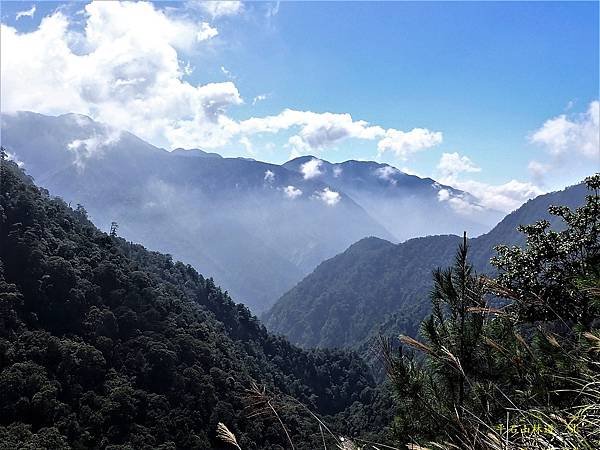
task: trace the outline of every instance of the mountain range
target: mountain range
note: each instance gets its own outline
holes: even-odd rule
[[[272,308],[261,317],[270,331],[284,335],[292,342],[303,347],[352,348],[367,354],[372,337],[380,333],[417,335],[419,325],[431,309],[428,294],[432,286],[432,272],[437,268],[450,266],[462,237],[454,235],[438,235],[411,239],[398,244],[377,238],[365,238],[352,245],[344,252],[320,264],[314,271],[278,300]],[[469,257],[476,270],[482,273],[491,273],[490,259],[494,254],[494,246],[501,244],[521,245],[525,242],[516,227],[545,219],[555,227],[562,225],[547,211],[550,205],[578,206],[585,201],[586,189],[582,183],[559,191],[539,196],[529,201],[507,216],[489,232],[469,240]]]
[[[73,205],[82,204],[100,229],[108,230],[112,222],[117,222],[119,235],[186,261],[204,273],[210,274],[239,301],[244,302],[256,313],[262,312],[324,260],[339,253],[358,240],[370,236],[396,242],[420,235],[461,232],[464,228],[474,235],[488,231],[501,215],[497,212],[479,208],[471,216],[455,210],[449,202],[440,201],[440,193],[474,204],[478,201],[468,194],[432,180],[403,173],[389,165],[354,160],[335,164],[313,157],[297,158],[282,165],[270,164],[245,158],[227,158],[198,149],[176,149],[170,152],[152,145],[127,132],[94,121],[85,115],[69,114],[55,117],[28,112],[1,115],[2,144],[11,158],[23,165],[36,181]]]
[[[319,448],[324,440],[312,415],[317,414],[339,433],[382,431],[391,419],[391,404],[381,397],[365,365],[356,354],[332,350],[302,350],[289,344],[285,339],[269,334],[244,305],[237,304],[210,279],[202,276],[188,265],[96,229],[81,208],[74,210],[33,183],[15,164],[1,157],[0,172],[0,449],[41,448],[232,449],[217,437],[217,424],[223,421],[237,436],[238,441],[244,449],[282,449],[288,446],[287,432],[299,450]],[[286,424],[285,432],[276,419]],[[328,434],[329,447],[335,446]]]

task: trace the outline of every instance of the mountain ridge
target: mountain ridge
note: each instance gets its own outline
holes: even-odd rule
[[[257,313],[261,313],[325,259],[333,256],[367,235],[396,241],[422,234],[434,234],[439,230],[454,231],[466,228],[482,231],[482,225],[455,213],[448,204],[438,201],[439,184],[403,174],[390,166],[359,162],[333,164],[309,157],[280,165],[239,158],[225,158],[211,155],[199,149],[169,151],[154,146],[125,131],[120,131],[81,115],[69,114],[56,117],[24,112],[13,115],[2,114],[2,144],[21,161],[38,182],[73,204],[84,204],[92,219],[103,229],[108,230],[112,221],[116,221],[123,236],[190,262],[202,272],[209,273],[234,296],[250,306]],[[303,173],[300,163],[323,164],[330,168],[322,173]],[[356,179],[362,180],[359,188],[352,187]],[[341,167],[342,173],[334,173],[333,167]],[[380,167],[387,167],[383,173],[375,172]]]
[[[438,267],[450,266],[461,237],[454,235],[439,235],[415,238],[396,244],[372,238],[364,239],[352,245],[344,252],[322,263],[309,275],[279,299],[270,310],[260,316],[269,330],[284,335],[292,342],[303,347],[352,348],[367,353],[370,339],[383,329],[394,334],[417,335],[419,324],[429,311],[428,292],[431,286],[431,272]],[[541,219],[550,220],[553,226],[560,226],[555,217],[548,214],[548,205],[556,204],[574,207],[582,203],[586,194],[585,185],[578,184],[559,191],[536,197],[508,215],[489,232],[469,240],[471,262],[480,273],[492,271],[489,262],[496,244],[522,245],[523,239],[517,229],[518,225],[532,223]]]
[[[2,342],[0,365],[0,446],[42,448],[99,448],[104,447],[225,449],[215,434],[217,422],[225,422],[239,437],[241,445],[249,449],[284,448],[288,441],[276,421],[262,415],[252,417],[248,391],[255,382],[279,399],[289,395],[320,415],[337,415],[350,408],[361,416],[349,427],[334,417],[326,419],[349,432],[364,431],[385,415],[363,415],[365,398],[375,402],[379,395],[365,365],[356,355],[332,350],[308,352],[292,346],[284,339],[269,334],[245,306],[236,303],[209,278],[205,278],[190,266],[98,230],[87,218],[83,208],[71,209],[60,199],[37,187],[15,164],[2,159],[0,169],[0,331]],[[280,413],[294,439],[306,450],[322,445],[317,422],[297,409],[282,404]]]

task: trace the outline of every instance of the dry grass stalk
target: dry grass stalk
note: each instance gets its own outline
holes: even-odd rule
[[[266,414],[271,412],[280,424],[292,449],[295,450],[295,447],[287,428],[273,404],[273,399],[267,395],[265,386],[261,388],[254,382],[252,382],[251,389],[247,390],[249,399],[252,401],[250,406],[256,408],[255,412],[249,415],[249,417],[254,417]]]
[[[590,343],[592,346],[591,351],[595,353],[600,353],[600,337],[597,336],[589,332],[584,332],[583,335]]]
[[[217,426],[217,437],[224,442],[234,446],[240,450],[242,449],[239,445],[235,436],[223,423],[219,422]]]
[[[403,335],[402,334],[399,338],[401,342],[405,344],[421,351],[428,354],[433,354],[433,350],[428,346],[417,340],[409,336]]]

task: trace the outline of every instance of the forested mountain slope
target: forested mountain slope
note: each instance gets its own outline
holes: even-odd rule
[[[28,112],[3,114],[1,118],[2,143],[13,159],[21,162],[38,183],[73,205],[83,204],[99,229],[108,230],[112,221],[118,222],[120,235],[187,262],[203,273],[210,273],[221,286],[257,313],[264,311],[325,259],[332,257],[360,239],[371,236],[397,241],[418,235],[457,232],[466,229],[477,234],[490,228],[498,220],[480,216],[477,221],[456,213],[447,203],[437,201],[441,187],[433,180],[406,175],[388,165],[355,161],[335,165],[308,157],[293,160],[281,166],[242,158],[225,158],[198,149],[169,151],[153,146],[129,133],[74,113],[55,117]],[[468,196],[447,186],[448,195]]]
[[[214,437],[217,423],[222,421],[237,434],[243,449],[285,449],[286,437],[276,420],[269,413],[253,417],[247,395],[253,381],[280,399],[285,395],[294,397],[319,414],[337,414],[350,407],[358,412],[356,422],[366,427],[369,420],[382,421],[375,426],[380,429],[386,424],[380,413],[361,416],[364,401],[377,404],[377,393],[362,361],[354,355],[333,350],[303,351],[268,333],[244,305],[234,303],[230,297],[188,265],[99,231],[88,220],[84,209],[72,210],[60,199],[39,188],[11,162],[3,160],[0,169],[0,448],[108,448],[163,449],[186,448],[209,449],[226,447]],[[285,407],[280,413],[299,448],[314,449],[321,441],[315,421],[293,409]]]
[[[367,350],[369,338],[379,331],[389,334],[416,334],[421,320],[428,314],[430,306],[428,295],[432,281],[431,273],[435,268],[450,266],[461,238],[449,234],[412,239],[397,245],[380,239],[370,238],[359,241],[342,253],[320,264],[314,271],[280,299],[262,318],[271,331],[285,335],[294,343],[304,347],[335,347]],[[529,201],[506,217],[491,232],[470,240],[470,258],[476,269],[482,272],[491,270],[489,263],[495,244],[522,244],[522,238],[516,228],[521,224],[528,224],[540,219],[557,220],[546,211],[550,204],[576,206],[584,202],[586,188],[580,184],[561,191],[543,195]]]

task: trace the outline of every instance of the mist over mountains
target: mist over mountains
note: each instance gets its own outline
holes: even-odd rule
[[[350,348],[358,350],[365,356],[369,351],[371,339],[379,333],[396,335],[405,334],[416,336],[421,322],[430,311],[429,293],[432,287],[432,272],[437,268],[450,267],[462,238],[455,235],[439,235],[411,239],[397,245],[379,238],[366,238],[354,244],[344,252],[320,264],[314,271],[278,300],[272,308],[261,317],[271,331],[285,336],[293,343],[303,347]],[[494,247],[499,244],[520,245],[524,243],[523,234],[516,229],[521,224],[532,224],[541,219],[548,220],[555,228],[561,226],[560,219],[547,213],[549,205],[563,205],[574,208],[584,203],[587,191],[583,183],[565,189],[536,197],[507,216],[489,232],[469,240],[469,260],[479,273],[491,273],[490,258],[495,254]]]
[[[280,166],[243,158],[226,158],[197,149],[168,151],[154,146],[129,133],[94,121],[87,116],[68,114],[56,117],[27,112],[2,115],[2,143],[11,158],[23,165],[36,181],[74,205],[83,204],[98,227],[107,231],[112,221],[118,222],[120,235],[189,262],[204,273],[212,275],[237,300],[246,304],[256,313],[263,311],[325,259],[332,257],[360,239],[370,236],[397,242],[413,237],[431,234],[458,233],[465,229],[473,236],[486,231],[499,219],[500,213],[482,208],[471,195],[433,181],[405,174],[389,165],[359,161],[334,164],[309,156],[295,159]],[[473,206],[466,212],[456,206],[462,204]]]

